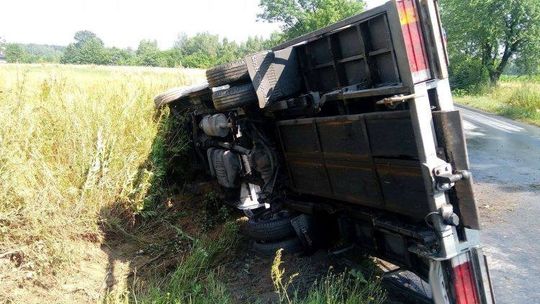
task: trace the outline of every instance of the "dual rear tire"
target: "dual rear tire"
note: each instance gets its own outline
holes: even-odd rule
[[[212,88],[216,88],[227,85],[230,87],[214,91],[212,97],[215,109],[219,111],[225,111],[250,105],[257,101],[257,97],[254,89],[249,77],[247,67],[244,61],[241,61],[224,64],[217,66],[206,71],[207,80],[210,87]]]
[[[216,66],[207,70],[206,73],[207,80],[210,87],[219,87],[224,85],[237,83],[240,82],[245,82],[249,80],[249,76],[247,67],[244,61],[243,60],[235,62],[229,63]]]
[[[254,103],[257,99],[255,91],[253,88],[252,84],[242,84],[244,85],[232,86],[230,88],[219,90],[214,92],[212,96],[214,107],[219,111],[224,111],[249,105]]]
[[[303,250],[302,245],[296,234],[295,230],[291,223],[291,216],[286,212],[279,212],[269,217],[251,218],[242,229],[243,234],[244,234],[253,240],[252,248],[261,255],[270,256],[275,254],[277,250],[282,249],[284,253],[297,253]]]

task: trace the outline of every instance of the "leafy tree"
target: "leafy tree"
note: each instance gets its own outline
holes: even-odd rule
[[[29,63],[50,62],[59,62],[65,48],[65,47],[53,45],[34,44],[32,43],[28,44],[14,43],[6,43],[0,36],[0,54],[6,55],[6,48],[9,49],[9,55],[11,62]]]
[[[172,50],[166,51],[165,54],[168,62],[167,66],[181,66],[199,68],[208,68],[220,64],[238,60],[249,54],[268,49],[277,44],[278,39],[266,40],[260,37],[248,37],[247,42],[239,43],[225,39],[220,39],[218,35],[214,35],[206,33],[199,33],[192,37],[183,34],[179,36]],[[276,33],[273,37],[277,37]]]
[[[540,54],[540,46],[535,43],[527,44],[518,56],[514,55],[512,62],[516,68],[517,72],[522,75],[527,75],[538,74],[540,71],[540,56],[537,55]]]
[[[30,44],[15,44],[9,45],[9,61],[14,62],[32,63],[37,62],[59,62],[67,64],[125,65],[133,65],[156,66],[206,68],[240,59],[248,54],[271,48],[279,43],[283,35],[279,33],[273,33],[270,39],[264,39],[260,37],[248,37],[247,41],[240,43],[226,39],[222,39],[217,35],[206,33],[199,33],[194,36],[180,35],[173,48],[163,51],[158,48],[156,40],[144,40],[140,42],[136,52],[130,49],[106,48],[102,40],[95,34],[89,31],[80,31],[74,34],[74,42],[65,47],[52,45]]]
[[[182,67],[182,55],[181,51],[177,48],[173,48],[168,50],[162,51],[162,57],[167,67],[173,67],[171,68],[178,67]]]
[[[0,54],[4,54],[6,41],[5,40],[4,38],[0,36]]]
[[[365,5],[363,0],[261,0],[260,5],[264,11],[258,17],[269,22],[278,22],[283,24],[282,28],[285,34],[284,38],[287,39],[293,38],[314,30],[321,28],[358,13],[364,9]]]
[[[133,65],[135,62],[135,57],[132,51],[125,49],[121,49],[114,47],[113,48],[107,49],[107,64],[110,65],[124,66],[125,65]]]
[[[29,61],[29,56],[27,52],[18,44],[17,44],[10,43],[5,46],[5,51],[6,61],[10,63],[28,63]]]
[[[136,52],[137,58],[137,63],[144,66],[166,66],[166,61],[157,45],[157,41],[153,40],[142,40],[139,44],[138,48]]]
[[[282,33],[274,32],[269,39],[264,39],[258,36],[248,37],[247,41],[240,45],[240,51],[243,56],[254,53],[264,50],[268,50],[279,44],[282,40]]]
[[[108,63],[108,55],[102,40],[93,33],[88,31],[79,31],[74,35],[75,43],[68,45],[61,60],[62,63],[79,64],[97,64],[99,65]]]
[[[240,52],[244,54],[254,53],[262,50],[265,49],[265,42],[266,42],[263,38],[258,36],[253,36],[255,37],[248,37],[248,38],[245,43],[241,44],[240,47]]]
[[[191,67],[208,68],[217,64],[218,60],[218,53],[221,47],[221,43],[218,35],[213,35],[206,32],[204,33],[199,33],[192,37],[188,37],[184,34],[179,37],[175,44],[175,48],[178,49],[182,56],[182,65],[186,67]]]
[[[237,60],[242,57],[243,54],[240,47],[237,43],[233,41],[229,41],[228,39],[223,39],[217,50],[217,62],[215,63],[220,64],[230,62]]]
[[[442,19],[447,31],[449,51],[453,65],[451,69],[454,81],[462,76],[461,72],[469,72],[473,68],[484,70],[487,77],[491,85],[496,85],[500,77],[512,59],[522,62],[538,62],[537,55],[540,50],[540,0],[473,0],[469,1],[457,0],[442,0]],[[473,81],[484,81],[481,76]],[[463,63],[469,64],[464,68]]]
[[[99,44],[104,45],[102,39],[98,38],[96,34],[90,31],[86,30],[82,30],[75,33],[74,38],[76,42],[75,43],[76,47],[81,47],[86,43],[91,41],[96,42]]]
[[[49,63],[54,62],[59,62],[63,54],[65,47],[53,45],[49,45],[37,44],[29,43],[31,44],[19,44],[29,55],[31,62],[45,62]]]

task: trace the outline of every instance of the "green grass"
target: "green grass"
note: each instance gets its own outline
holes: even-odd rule
[[[143,207],[154,177],[160,167],[149,157],[153,149],[160,149],[154,145],[159,128],[168,113],[156,113],[153,104],[153,96],[168,88],[191,83],[204,77],[203,71],[193,70],[47,65],[8,65],[0,66],[0,195],[0,253],[7,253],[18,262],[16,266],[42,281],[60,276],[85,257],[85,247],[80,245],[81,241],[99,242],[102,237],[99,222],[101,218],[130,218]]]
[[[109,293],[104,299],[106,304],[123,303],[152,303],[156,304],[179,303],[232,303],[229,291],[219,278],[219,272],[222,263],[231,259],[239,239],[238,226],[235,222],[228,222],[224,226],[218,239],[205,238],[201,239],[191,239],[191,247],[174,271],[164,276],[158,275],[149,279],[144,284],[140,284],[135,280],[130,287]]]
[[[370,264],[372,270],[367,281],[362,271],[356,270],[352,270],[334,274],[333,269],[329,269],[327,275],[314,283],[312,287],[306,295],[300,296],[297,290],[291,288],[299,274],[294,274],[287,276],[283,266],[282,255],[282,251],[280,250],[276,253],[271,270],[271,275],[275,290],[279,297],[279,302],[286,304],[351,304],[355,303],[362,304],[382,304],[386,299],[386,295],[380,285],[379,277],[376,276],[377,271],[374,265]]]
[[[483,94],[473,95],[461,95],[457,94],[456,98],[456,102],[507,117],[535,125],[540,126],[540,77],[504,77],[496,88],[494,88]]]

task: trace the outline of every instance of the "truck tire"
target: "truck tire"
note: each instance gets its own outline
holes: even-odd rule
[[[154,97],[154,101],[156,108],[158,108],[164,105],[172,102],[180,98],[184,92],[186,90],[183,88],[172,88]]]
[[[219,90],[214,92],[212,96],[214,107],[219,111],[223,111],[248,105],[256,102],[257,98],[255,91],[252,84],[243,84],[245,85],[233,86],[227,89]]]
[[[303,249],[302,245],[300,241],[297,237],[293,237],[282,241],[274,242],[253,242],[253,250],[262,255],[267,256],[273,256],[279,249],[283,249],[283,253],[290,254],[301,252]]]
[[[206,76],[210,87],[217,87],[249,79],[248,68],[243,60],[235,62],[219,65],[210,69],[206,70]]]
[[[287,216],[278,218],[265,220],[263,218],[262,220],[250,219],[244,227],[242,232],[247,236],[258,241],[276,241],[284,239],[295,235],[295,230],[291,223],[291,219]]]
[[[433,303],[432,295],[429,284],[412,273],[404,271],[400,271],[390,275],[386,273],[383,277],[382,282],[382,287],[387,290],[388,294],[387,302],[390,304],[426,304]]]

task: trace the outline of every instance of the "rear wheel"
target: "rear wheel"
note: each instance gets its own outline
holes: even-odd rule
[[[166,91],[154,97],[154,101],[156,106],[156,108],[158,108],[164,105],[172,102],[178,99],[182,96],[186,89],[182,88],[173,88],[171,89]]]
[[[247,236],[255,240],[262,241],[275,241],[287,238],[295,235],[294,227],[292,226],[290,217],[288,212],[280,212],[269,218],[251,218],[243,228],[243,233]]]
[[[208,83],[210,87],[217,87],[249,79],[247,67],[244,61],[234,62],[220,65],[207,70],[206,73]]]
[[[253,249],[261,255],[270,256],[274,255],[278,250],[283,249],[283,253],[290,254],[301,252],[303,249],[302,245],[300,241],[297,237],[293,237],[282,241],[274,242],[253,242]]]
[[[391,304],[428,304],[433,303],[431,292],[431,287],[419,277],[412,272],[404,271],[397,271],[383,275],[382,285],[388,293],[387,303]]]
[[[243,84],[245,85],[233,86],[227,89],[219,90],[214,92],[212,97],[215,108],[219,111],[223,111],[245,106],[252,104],[257,101],[257,97],[255,91],[252,84]]]

